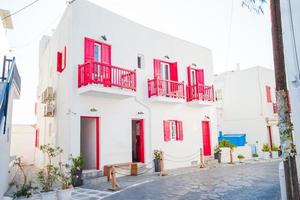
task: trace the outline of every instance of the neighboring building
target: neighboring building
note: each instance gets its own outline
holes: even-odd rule
[[[35,125],[15,124],[12,127],[11,141],[10,152],[11,157],[22,157],[22,161],[27,165],[34,164],[35,154],[35,147],[37,144],[35,143],[36,139],[36,130]]]
[[[228,134],[246,134],[246,140],[248,145],[257,146],[258,154],[260,151],[263,144],[267,143],[271,145],[276,144],[278,147],[280,143],[277,122],[277,111],[275,95],[275,85],[274,70],[258,66],[247,69],[227,72],[215,76],[215,93],[218,121],[218,130]],[[256,151],[253,148],[253,153]]]
[[[215,109],[213,105],[213,76],[212,55],[209,49],[194,44],[150,29],[122,17],[84,0],[77,0],[68,6],[57,28],[52,36],[44,36],[40,42],[39,59],[39,73],[37,115],[37,131],[40,145],[50,142],[63,148],[65,161],[71,153],[74,157],[82,153],[85,158],[85,169],[101,169],[104,165],[114,163],[132,162],[152,163],[154,149],[162,149],[168,155],[183,157],[195,153],[193,160],[199,160],[199,149],[204,148],[205,155],[211,156],[213,147],[216,143],[216,126]],[[167,161],[166,167],[171,168],[191,165],[191,161],[175,162]],[[36,165],[41,166],[43,162],[43,156],[39,153]]]
[[[290,95],[292,116],[293,122],[294,136],[294,140],[296,145],[297,151],[297,157],[298,177],[300,180],[300,158],[299,154],[300,150],[300,15],[299,11],[300,7],[300,1],[281,1],[283,35],[285,64],[286,66],[286,72],[287,76]]]
[[[9,47],[6,33],[8,29],[13,29],[11,18],[6,16],[10,15],[9,11],[4,10],[0,9],[0,18],[2,19],[0,23],[0,65],[2,68],[0,71],[0,153],[0,199],[2,199],[3,195],[6,191],[8,187],[9,181],[9,166],[11,161],[10,156],[11,129],[12,123],[12,115],[13,99],[19,98],[20,94],[20,90],[21,82],[16,65],[15,59],[9,57]]]

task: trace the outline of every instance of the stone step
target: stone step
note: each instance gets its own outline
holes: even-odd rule
[[[82,179],[86,179],[95,178],[102,177],[103,175],[103,171],[101,170],[83,170],[82,177]]]

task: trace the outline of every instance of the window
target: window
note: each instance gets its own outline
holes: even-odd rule
[[[137,68],[140,69],[144,68],[144,56],[140,54],[137,56]]]
[[[266,95],[267,101],[268,103],[272,103],[271,92],[271,87],[270,86],[266,86]]]
[[[101,62],[101,45],[97,43],[95,43],[94,46],[94,61],[97,62]]]
[[[191,85],[196,85],[196,71],[192,69],[191,70]]]
[[[60,73],[65,69],[66,65],[66,46],[65,46],[62,52],[57,52],[57,72],[61,72]]]
[[[164,131],[164,141],[169,141],[173,140],[182,141],[183,139],[183,134],[182,121],[172,120],[165,120],[163,121]]]
[[[162,79],[165,80],[169,80],[169,67],[170,67],[168,63],[163,63],[162,61],[161,65],[161,69],[160,70]]]

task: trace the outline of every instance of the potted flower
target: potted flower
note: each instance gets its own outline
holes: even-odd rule
[[[221,148],[217,145],[214,149],[214,159],[218,159],[218,163],[221,163],[221,154],[222,156],[221,152],[222,152]]]
[[[262,153],[263,151],[263,158],[265,159],[269,159],[270,157],[270,151],[269,144],[263,144]]]
[[[272,149],[271,147],[272,153],[272,158],[278,158],[279,156],[279,152],[278,154],[279,150],[279,147],[275,145],[272,145]]]
[[[242,163],[242,161],[243,161],[245,157],[241,154],[240,154],[236,157],[238,158],[240,163]]]
[[[30,181],[29,181],[24,169],[24,165],[21,159],[21,157],[17,157],[14,161],[12,166],[17,167],[17,171],[15,175],[14,176],[12,181],[10,184],[10,186],[14,185],[15,186],[17,190],[14,194],[13,196],[14,198],[23,199],[31,197],[33,193],[37,188],[32,186],[32,182]],[[20,185],[15,179],[18,175],[18,171],[20,171],[23,178],[23,183]]]
[[[72,162],[71,171],[71,182],[74,187],[77,187],[82,185],[83,184],[82,175],[84,160],[83,156],[81,154],[77,157],[71,158]]]
[[[160,150],[154,150],[153,156],[154,154],[154,161],[153,159],[154,162],[155,172],[160,172],[161,171],[160,168],[161,152]]]
[[[71,182],[71,174],[67,172],[68,165],[66,164],[62,164],[62,162],[60,162],[59,165],[58,180],[61,184],[61,189],[57,191],[58,200],[69,200],[71,199],[71,195],[73,188]]]
[[[259,157],[258,159],[259,155],[256,153],[251,155],[253,156],[251,157],[253,157],[255,161],[258,161]]]
[[[42,169],[38,171],[37,178],[42,188],[41,192],[41,196],[43,200],[51,200],[56,199],[56,193],[53,189],[53,185],[57,179],[58,177],[58,172],[59,168],[53,164],[53,158],[54,158],[62,153],[62,149],[59,147],[53,147],[49,144],[44,145],[40,146],[40,148],[43,153],[47,158],[48,162],[46,166]]]

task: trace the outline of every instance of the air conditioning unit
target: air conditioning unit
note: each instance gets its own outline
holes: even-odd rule
[[[45,94],[45,92],[42,92],[41,97],[41,103],[46,103]]]
[[[44,117],[54,117],[54,112],[55,108],[53,104],[51,103],[46,103],[48,104],[44,105]]]
[[[44,99],[46,102],[50,102],[50,101],[54,100],[54,95],[53,88],[51,87],[47,87],[43,93],[44,93]]]

